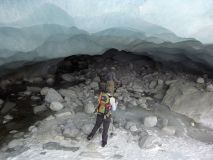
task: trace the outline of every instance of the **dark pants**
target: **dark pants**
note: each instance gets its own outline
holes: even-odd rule
[[[108,131],[111,120],[111,118],[108,118],[104,119],[104,115],[102,114],[98,114],[96,118],[96,122],[95,125],[90,134],[91,137],[93,137],[98,129],[99,129],[102,123],[103,123],[103,127],[102,138],[102,142],[107,143],[108,135]]]

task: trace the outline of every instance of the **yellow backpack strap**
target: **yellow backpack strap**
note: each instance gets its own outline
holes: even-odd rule
[[[101,102],[102,92],[101,92],[98,99],[98,104],[99,106]]]

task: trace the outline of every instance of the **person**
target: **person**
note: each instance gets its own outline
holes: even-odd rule
[[[107,143],[108,135],[108,131],[110,124],[112,115],[112,111],[115,111],[117,107],[118,102],[115,102],[115,98],[109,93],[103,92],[101,92],[98,99],[98,106],[95,111],[97,113],[96,122],[91,132],[87,137],[88,140],[91,140],[99,128],[100,128],[101,124],[103,124],[102,139],[102,147],[106,147],[105,146]]]
[[[109,73],[107,75],[107,89],[112,96],[114,95],[115,87],[115,82],[119,84],[120,82],[116,77],[115,70],[117,69],[115,67],[111,67],[111,69]]]

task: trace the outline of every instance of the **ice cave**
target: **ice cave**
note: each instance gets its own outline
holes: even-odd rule
[[[213,0],[86,0],[0,0],[0,160],[213,160]]]

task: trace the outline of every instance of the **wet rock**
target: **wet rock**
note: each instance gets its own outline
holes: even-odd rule
[[[52,102],[50,105],[50,109],[53,111],[59,111],[63,109],[65,107],[59,102]]]
[[[156,116],[147,116],[149,117],[145,117],[144,120],[144,125],[147,127],[152,127],[156,126],[158,121]]]
[[[82,126],[82,130],[84,134],[88,135],[92,130],[94,126],[93,124],[85,124]]]
[[[85,113],[88,113],[89,114],[94,112],[95,111],[95,107],[93,103],[91,102],[93,101],[87,101],[89,102],[85,103],[84,108]]]
[[[176,130],[175,127],[171,126],[166,126],[162,128],[162,131],[166,134],[171,136],[175,135]]]
[[[62,96],[55,90],[51,88],[49,89],[48,90],[47,95],[45,97],[45,101],[49,103],[54,102],[62,102],[63,100]]]
[[[23,139],[15,139],[13,140],[8,143],[8,147],[9,149],[14,148],[18,146],[23,146],[24,144],[24,143]]]
[[[33,109],[34,114],[38,114],[47,110],[48,109],[46,105],[44,104],[43,104],[39,106],[35,106]]]
[[[151,135],[147,135],[147,136],[140,137],[139,142],[138,144],[141,149],[151,149],[156,147],[157,146],[161,145],[160,140],[159,138]]]
[[[208,84],[206,88],[207,91],[212,92],[213,92],[213,85],[212,84]]]
[[[5,103],[1,110],[1,113],[4,114],[6,113],[16,106],[16,104],[12,102],[9,102],[9,101]]]
[[[204,84],[205,82],[204,78],[200,77],[199,77],[196,82],[200,84]]]
[[[40,94],[44,96],[46,96],[48,93],[49,88],[47,87],[45,87],[41,89]]]
[[[63,146],[56,142],[50,142],[43,144],[43,149],[48,150],[59,150],[70,151],[75,152],[79,150],[79,147],[71,147]]]

